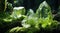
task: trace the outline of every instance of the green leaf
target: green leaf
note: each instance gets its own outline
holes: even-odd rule
[[[6,10],[7,6],[7,0],[5,0],[5,4],[4,11]]]
[[[11,17],[16,18],[16,19],[21,17],[21,16],[25,14],[25,8],[23,7],[14,7],[14,10],[11,16]]]
[[[49,12],[51,12],[51,8],[50,7],[45,0],[44,2],[42,2],[37,10],[36,14],[37,14],[38,17],[45,18],[47,17]]]
[[[29,16],[33,17],[34,13],[32,9],[29,9],[27,13],[27,16]]]
[[[26,32],[26,28],[22,27],[15,27],[11,29],[6,32],[7,33],[25,33]]]

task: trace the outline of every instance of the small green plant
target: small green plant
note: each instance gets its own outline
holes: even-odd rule
[[[19,25],[22,25],[22,27],[19,27],[19,26],[8,29],[8,31],[6,31],[5,33],[37,33],[37,32],[46,33],[44,31],[47,31],[47,32],[50,31],[51,32],[53,30],[57,28],[58,25],[57,21],[53,20],[53,17],[51,12],[51,9],[50,6],[47,3],[46,1],[42,2],[37,10],[35,14],[32,9],[29,9],[27,15],[25,15],[25,8],[24,7],[16,7],[13,10],[12,14],[7,14],[7,13],[4,13],[5,17],[2,15],[2,16],[0,15],[0,17],[2,17],[3,16],[3,18],[0,18],[1,19],[1,21],[4,21],[5,23],[7,22],[8,23],[8,22],[11,22],[10,26],[9,24],[7,24],[9,27],[6,27],[9,28],[12,23],[13,25],[15,25],[14,23],[15,23],[19,21],[20,24]],[[0,22],[0,26],[2,27],[3,25],[5,26],[3,23]],[[15,22],[13,23],[13,22]],[[18,25],[16,24],[16,25]],[[42,32],[41,31],[42,30]],[[7,16],[6,15],[7,15]]]

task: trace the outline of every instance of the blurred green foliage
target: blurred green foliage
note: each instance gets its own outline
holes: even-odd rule
[[[50,31],[51,32],[55,29],[59,28],[58,25],[58,21],[54,20],[53,19],[53,15],[52,15],[50,6],[48,5],[46,1],[45,1],[41,3],[39,7],[36,11],[36,13],[32,12],[35,10],[29,9],[28,11],[26,15],[25,16],[26,11],[24,7],[13,7],[11,3],[7,2],[7,6],[4,7],[7,7],[5,11],[5,12],[0,13],[0,29],[1,33],[46,33],[43,31],[48,31],[46,32]],[[18,4],[16,3],[20,1],[16,0],[14,2],[14,3]],[[22,4],[22,0],[20,0],[21,2]],[[4,29],[5,29],[5,30],[4,31]]]
[[[37,10],[35,14],[32,9],[29,9],[29,10],[25,18],[23,19],[21,25],[22,23],[22,27],[15,27],[11,29],[8,30],[7,33],[34,33],[41,32],[42,28],[44,31],[47,30],[45,31],[50,31],[50,32],[57,28],[58,24],[57,21],[53,20],[53,18],[50,7],[48,5],[45,0],[44,2],[40,4],[39,8]],[[41,12],[43,11],[44,13]],[[40,11],[41,13],[39,13]],[[42,7],[42,5],[43,5],[43,6]],[[18,11],[17,10],[17,12],[18,12]],[[46,13],[48,14],[45,14]],[[15,15],[16,15],[16,14],[15,13]],[[18,14],[17,13],[17,15],[18,15]],[[43,14],[44,14],[44,15],[43,16]],[[38,16],[37,17],[37,15],[38,15]],[[46,15],[46,16],[45,17],[45,15]],[[42,30],[42,32],[43,32],[43,31]],[[45,33],[45,32],[44,32],[44,33]]]

